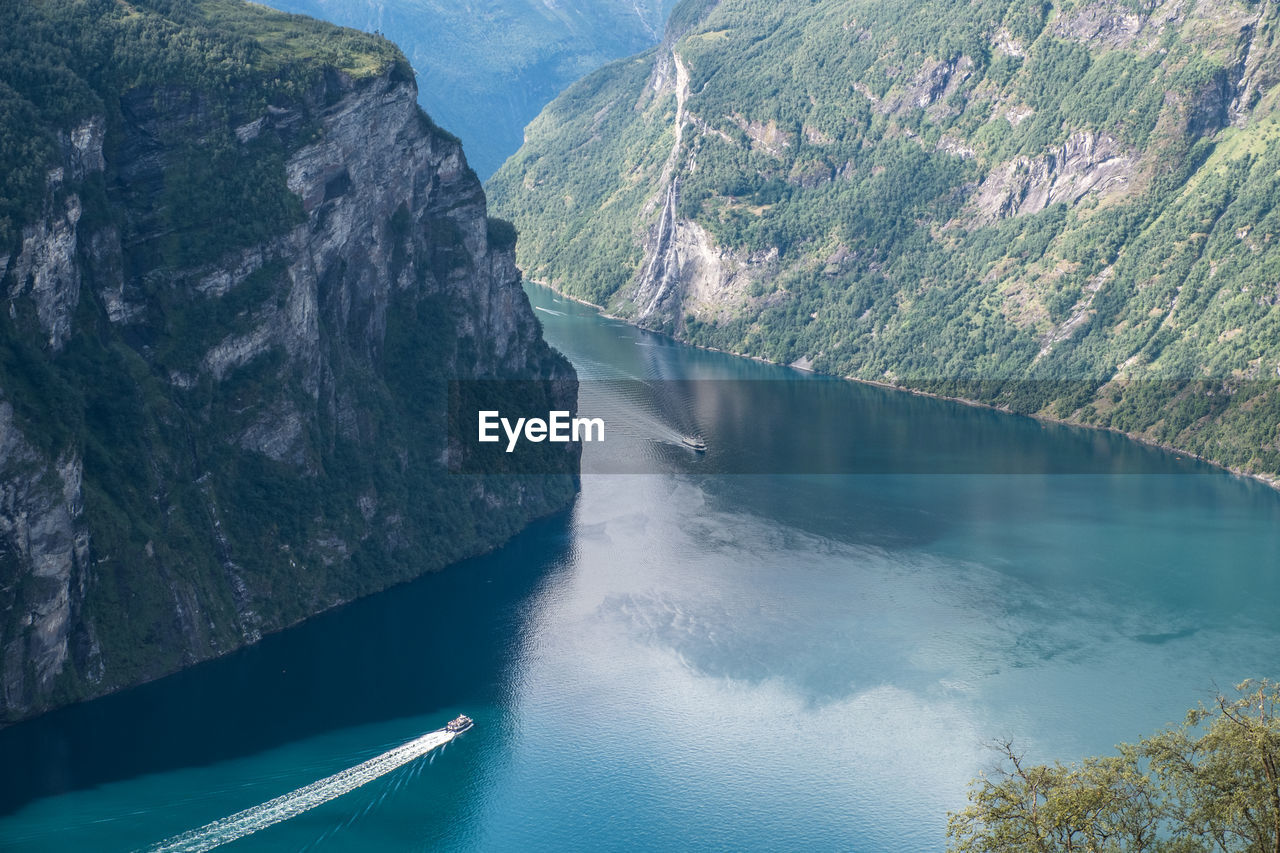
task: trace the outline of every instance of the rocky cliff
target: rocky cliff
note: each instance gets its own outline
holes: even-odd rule
[[[495,546],[533,518],[564,507],[576,489],[576,449],[568,448],[555,475],[489,478],[450,474],[445,429],[448,379],[477,377],[540,380],[548,407],[574,409],[577,384],[571,366],[547,346],[521,288],[508,227],[487,218],[485,196],[456,139],[435,126],[419,108],[412,74],[388,43],[348,34],[365,52],[318,59],[302,56],[309,37],[328,47],[338,31],[235,3],[195,4],[196,14],[159,2],[131,7],[171,50],[194,31],[216,43],[237,26],[250,39],[242,75],[220,88],[166,74],[129,75],[128,85],[82,73],[97,108],[50,132],[42,183],[0,264],[6,303],[0,329],[0,723],[146,680],[232,649],[329,607]],[[135,55],[149,56],[130,13],[106,2],[97,18],[67,27],[138,36]],[[285,32],[286,70],[269,62],[283,49],[256,32]],[[242,17],[220,27],[225,10]]]
[[[967,5],[849,0],[687,0],[672,13],[673,26],[660,47],[592,74],[551,104],[527,130],[527,143],[488,184],[496,208],[521,229],[520,262],[530,275],[636,322],[700,344],[830,373],[972,399],[1036,415],[1113,428],[1262,476],[1279,476],[1280,317],[1275,296],[1280,180],[1280,47],[1275,38],[1280,12],[1270,0],[1056,0],[1050,3],[998,0]]]

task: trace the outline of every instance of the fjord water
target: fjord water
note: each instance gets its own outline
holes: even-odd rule
[[[8,850],[132,850],[260,803],[385,751],[466,712],[477,726],[443,750],[311,811],[229,845],[235,850],[757,850],[926,851],[943,849],[946,810],[963,805],[966,781],[994,761],[987,742],[1010,737],[1036,759],[1075,759],[1151,733],[1220,687],[1250,676],[1275,676],[1280,643],[1280,495],[1262,486],[1118,438],[812,376],[675,344],[530,287],[548,338],[572,359],[584,380],[582,412],[606,417],[606,444],[586,446],[585,469],[602,468],[596,454],[639,461],[632,474],[586,474],[576,505],[490,554],[317,618],[249,649],[151,684],[0,732],[0,848]],[[822,393],[842,395],[841,418],[816,421],[784,407],[652,406],[593,379],[683,379],[831,382]],[[956,439],[948,447],[1053,461],[1052,472],[930,474],[909,445],[885,441],[885,423]],[[873,474],[823,475],[812,458],[789,473],[773,464],[731,464],[734,453],[824,453],[843,442],[871,442],[891,459]],[[678,448],[679,434],[700,430],[710,446],[703,459]]]

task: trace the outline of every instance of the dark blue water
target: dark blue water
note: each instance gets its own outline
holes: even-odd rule
[[[368,758],[466,712],[478,726],[442,751],[307,813],[228,846],[238,850],[942,850],[946,810],[963,806],[966,781],[994,760],[985,743],[1011,737],[1035,758],[1072,760],[1151,733],[1220,687],[1250,676],[1272,676],[1280,653],[1280,496],[1266,488],[1107,436],[834,381],[824,390],[845,415],[830,421],[779,406],[762,411],[714,395],[661,405],[588,380],[582,409],[607,415],[611,438],[586,454],[615,454],[646,474],[587,475],[572,511],[533,526],[502,550],[323,616],[243,652],[141,688],[0,732],[0,848],[7,850],[131,850],[251,806]],[[658,339],[533,289],[548,338],[571,358],[585,379],[822,380]],[[998,449],[1061,471],[1138,470],[1143,474],[927,473],[910,442],[877,444],[891,459],[877,474],[822,476],[821,465],[728,464],[737,474],[716,474],[715,454],[836,452],[845,437],[885,435],[885,423],[950,437],[945,447]],[[679,455],[676,440],[693,427],[709,438],[706,462]]]

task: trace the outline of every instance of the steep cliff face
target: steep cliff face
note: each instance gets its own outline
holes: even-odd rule
[[[0,473],[0,539],[4,548],[4,575],[9,584],[5,598],[0,600],[9,617],[0,669],[0,693],[6,710],[24,711],[37,705],[67,667],[73,625],[82,611],[88,565],[88,529],[84,519],[81,489],[82,467],[78,457],[49,460],[32,447],[14,423],[12,405],[0,402],[0,452],[4,461]],[[80,662],[88,671],[101,664],[100,657],[90,651]]]
[[[1274,290],[1280,161],[1280,47],[1274,38],[1280,11],[1268,0],[986,2],[964,6],[872,0],[686,0],[671,16],[682,23],[658,48],[589,76],[550,105],[528,128],[526,145],[488,183],[495,207],[521,229],[520,261],[531,276],[644,325],[705,345],[842,375],[974,399],[1029,413],[1110,427],[1268,477],[1280,474],[1275,417],[1280,408],[1280,351]]]
[[[576,448],[567,448],[557,474],[487,478],[449,474],[446,434],[447,380],[470,377],[540,379],[548,407],[574,409],[577,385],[571,366],[547,346],[522,290],[510,240],[487,217],[485,196],[456,139],[434,126],[416,105],[417,89],[401,60],[354,74],[330,63],[288,94],[229,103],[196,86],[162,82],[125,88],[98,113],[58,130],[38,215],[25,223],[0,268],[6,301],[0,347],[0,723],[145,680],[237,647],[313,613],[494,546],[532,519],[564,507],[576,489]],[[253,176],[238,216],[214,218],[188,214],[243,173]]]

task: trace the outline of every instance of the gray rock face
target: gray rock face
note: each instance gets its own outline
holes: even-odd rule
[[[973,73],[974,63],[969,56],[961,56],[951,61],[928,60],[916,74],[914,78],[899,96],[880,100],[876,106],[879,111],[886,114],[905,113],[915,108],[926,109],[932,118],[953,114],[959,111],[946,105],[946,100],[960,89]]]
[[[83,519],[80,459],[72,458],[57,459],[50,465],[16,428],[12,405],[0,401],[0,545],[6,575],[15,574],[23,580],[24,593],[8,593],[1,601],[8,605],[7,629],[0,651],[0,703],[5,707],[29,707],[52,689],[68,660],[73,618],[83,599],[84,573],[88,563],[88,532]]]
[[[1273,87],[1280,79],[1280,71],[1269,58],[1274,56],[1277,46],[1277,35],[1274,25],[1274,1],[1259,2],[1257,16],[1245,22],[1241,28],[1231,80],[1233,98],[1230,105],[1230,115],[1233,123],[1239,125],[1244,124],[1264,92]]]
[[[979,222],[990,222],[1007,217],[1036,213],[1055,203],[1074,204],[1090,193],[1102,197],[1125,192],[1138,160],[1137,154],[1123,150],[1114,137],[1078,130],[1056,149],[1036,158],[1020,157],[993,168],[980,186],[972,203],[976,211],[974,219]]]
[[[45,212],[39,221],[23,229],[22,247],[13,262],[13,283],[9,289],[10,303],[26,294],[33,301],[41,324],[48,336],[49,347],[60,350],[71,332],[71,320],[79,301],[81,280],[78,259],[78,225],[83,212],[80,197],[74,191],[62,196],[65,183],[81,181],[90,174],[104,170],[103,152],[104,122],[100,117],[93,117],[61,138],[64,164],[50,171],[47,180]],[[0,279],[8,272],[9,261],[5,259],[0,264]]]
[[[1056,36],[1116,48],[1132,47],[1148,23],[1148,16],[1140,14],[1119,3],[1101,2],[1086,5],[1075,9],[1054,22],[1053,31]]]
[[[431,528],[431,517],[400,485],[386,493],[388,476],[416,484],[447,476],[444,427],[404,421],[403,359],[423,361],[413,370],[446,376],[552,379],[558,407],[575,408],[576,384],[571,366],[543,343],[510,248],[490,248],[485,197],[456,139],[436,128],[417,106],[415,85],[393,74],[355,82],[335,72],[309,94],[238,125],[230,137],[247,147],[269,133],[285,141],[287,187],[301,199],[305,220],[285,232],[189,270],[140,265],[134,246],[158,237],[146,216],[182,143],[219,120],[195,94],[148,90],[126,99],[119,143],[104,151],[105,123],[97,116],[65,134],[62,165],[50,174],[44,216],[24,228],[21,249],[0,262],[11,323],[30,317],[50,369],[72,371],[65,359],[80,335],[108,341],[130,373],[112,378],[140,391],[143,419],[120,428],[145,432],[145,460],[112,446],[89,418],[66,452],[42,437],[18,403],[31,389],[0,386],[0,724],[155,677],[231,649],[336,604],[498,544],[526,521],[562,507],[573,489],[520,478],[467,482],[452,525],[464,523],[467,501],[481,508],[467,537]],[[239,506],[245,470],[313,496],[291,533],[255,523]],[[105,170],[127,188],[108,215],[86,216],[78,182]],[[197,315],[188,358],[164,354],[163,336],[174,309]],[[420,355],[395,338],[407,314],[431,328]],[[363,550],[400,564],[374,574],[354,574],[348,558]],[[99,493],[117,487],[139,495],[112,511]],[[138,482],[105,482],[104,465],[138,473]],[[78,450],[86,435],[105,441],[90,465]],[[187,538],[176,545],[164,537],[173,530]],[[564,470],[577,471],[572,450]]]

